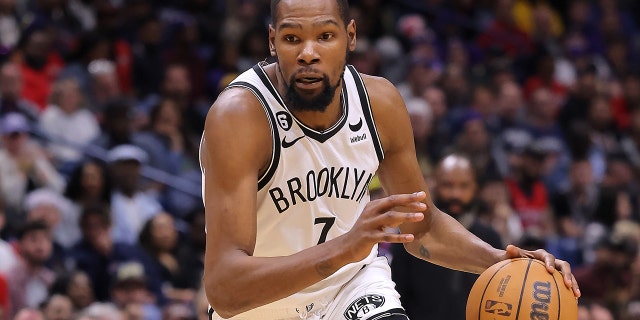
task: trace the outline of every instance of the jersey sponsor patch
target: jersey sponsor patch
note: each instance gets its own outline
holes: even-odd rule
[[[350,144],[357,144],[367,140],[368,138],[367,134],[365,131],[364,133],[352,136],[349,137],[349,140]]]
[[[348,307],[343,314],[346,320],[358,320],[362,319],[365,315],[374,310],[384,305],[386,299],[381,295],[369,294],[361,297],[357,299],[352,303]]]

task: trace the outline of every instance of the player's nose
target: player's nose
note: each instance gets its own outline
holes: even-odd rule
[[[316,43],[313,41],[307,41],[303,43],[302,49],[299,54],[298,58],[298,62],[302,64],[310,64],[317,63],[319,60],[319,55],[316,47]]]

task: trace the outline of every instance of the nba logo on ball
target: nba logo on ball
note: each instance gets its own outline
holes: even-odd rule
[[[514,259],[502,261],[485,270],[474,283],[467,302],[466,313],[466,320],[577,320],[577,302],[571,290],[565,286],[562,276],[557,270],[552,275],[548,272],[543,262],[537,260],[525,258]]]

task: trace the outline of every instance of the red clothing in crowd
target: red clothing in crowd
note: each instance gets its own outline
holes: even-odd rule
[[[545,185],[540,181],[536,181],[531,188],[531,194],[527,194],[519,185],[517,181],[507,178],[505,182],[511,197],[512,206],[519,216],[525,231],[533,229],[545,230],[546,226],[546,217],[548,206],[548,197]]]
[[[21,94],[23,98],[32,102],[37,105],[40,111],[46,108],[52,85],[64,65],[64,63],[60,56],[52,52],[48,57],[47,62],[41,70],[36,70],[27,65],[24,61],[18,61],[22,72],[23,84]]]

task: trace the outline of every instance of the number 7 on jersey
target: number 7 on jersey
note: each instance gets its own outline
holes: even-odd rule
[[[336,218],[334,217],[320,217],[315,219],[314,224],[315,225],[320,224],[324,224],[320,237],[317,244],[320,244],[325,242],[329,231],[331,227],[332,227],[334,223]]]

